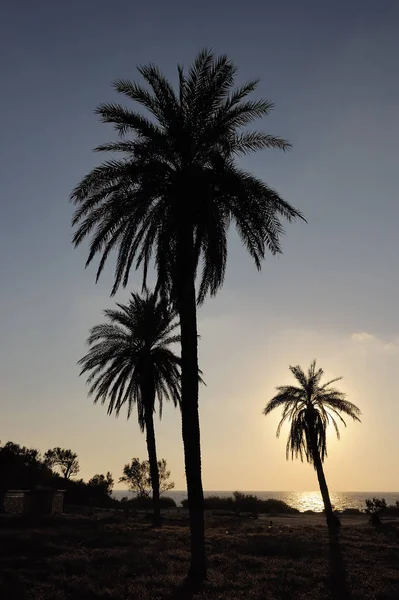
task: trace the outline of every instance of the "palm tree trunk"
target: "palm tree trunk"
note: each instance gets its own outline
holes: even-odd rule
[[[154,425],[153,416],[153,411],[148,410],[145,417],[146,427],[146,438],[149,461],[152,491],[153,505],[153,524],[156,528],[161,526],[160,499],[160,487],[158,466],[157,459]]]
[[[318,451],[319,450],[315,449],[312,451],[313,457],[314,466],[317,474],[320,490],[324,504],[327,524],[330,531],[335,531],[340,526],[340,522],[337,516],[334,514],[324,473],[323,465]]]
[[[190,580],[198,582],[203,581],[206,577],[204,514],[204,504],[201,469],[200,429],[198,403],[199,384],[198,373],[198,343],[196,301],[194,274],[192,268],[187,268],[187,254],[184,267],[186,267],[185,272],[180,270],[180,284],[178,294],[178,310],[180,319],[181,335],[181,349],[182,389],[181,396],[182,430],[190,523],[191,545],[191,563],[188,575]]]

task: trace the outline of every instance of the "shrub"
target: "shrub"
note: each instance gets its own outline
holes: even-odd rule
[[[236,509],[240,512],[262,513],[261,514],[267,513],[298,514],[299,510],[290,506],[281,500],[275,499],[271,499],[263,500],[254,495],[247,495],[239,492],[235,492],[234,497]]]
[[[366,499],[365,502],[366,505],[365,512],[370,515],[370,522],[376,525],[380,524],[380,516],[383,511],[387,508],[386,502],[384,498],[381,499],[375,498],[371,499]]]
[[[357,508],[351,507],[350,507],[343,509],[341,512],[341,514],[346,515],[359,515],[361,514],[361,510]]]
[[[153,505],[152,497],[148,496],[144,496],[140,497],[136,497],[130,500],[129,499],[129,504],[133,507],[139,509],[145,510],[152,509]],[[163,509],[173,508],[176,507],[176,503],[174,499],[169,497],[164,497],[160,496],[160,508]]]
[[[384,515],[389,516],[395,517],[399,516],[399,504],[397,501],[395,505],[388,505],[384,510]]]
[[[205,505],[205,509],[210,510],[224,510],[228,511],[234,510],[234,501],[232,497],[209,496],[205,498],[204,503]]]
[[[257,496],[235,492],[233,497],[209,496],[204,499],[205,510],[230,511],[257,514],[262,513],[298,514],[300,511],[292,507],[280,500],[274,499],[261,500]],[[182,504],[183,508],[188,508],[188,499],[183,499]]]
[[[276,499],[268,499],[266,500],[259,500],[259,505],[258,512],[263,513],[268,513],[295,514],[299,514],[299,510],[295,508],[290,506],[283,501]]]

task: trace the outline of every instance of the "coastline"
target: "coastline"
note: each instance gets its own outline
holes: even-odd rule
[[[324,508],[320,492],[316,491],[247,491],[239,490],[244,493],[256,496],[261,500],[273,499],[283,501],[289,506],[296,509],[301,513],[308,511],[312,511],[317,513],[322,512]],[[388,505],[394,505],[399,498],[399,492],[365,491],[367,492],[330,492],[332,503],[336,511],[341,511],[347,509],[352,509],[365,510],[365,499],[374,497],[381,498],[385,498]],[[181,507],[181,501],[187,498],[187,492],[184,490],[170,490],[164,496],[172,498],[176,503],[177,507]],[[204,497],[217,496],[224,498],[233,496],[234,490],[204,490]],[[131,498],[135,495],[127,490],[114,490],[113,497],[119,500],[123,497]]]

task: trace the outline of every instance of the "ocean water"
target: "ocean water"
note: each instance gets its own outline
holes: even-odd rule
[[[246,491],[242,493],[257,495],[260,499],[269,499],[269,498],[281,500],[302,512],[309,510],[320,512],[323,510],[323,504],[320,492],[316,491],[289,492],[269,491]],[[331,501],[335,510],[342,510],[346,508],[353,508],[364,509],[365,505],[365,499],[374,497],[381,498],[385,498],[388,505],[393,504],[399,499],[399,492],[330,492]],[[187,492],[183,490],[171,490],[164,495],[173,498],[178,506],[181,506],[181,501],[187,497]],[[204,491],[204,497],[215,495],[220,496],[232,496],[234,491]],[[132,493],[125,490],[115,490],[113,494],[115,498],[120,499],[125,496],[132,497]]]

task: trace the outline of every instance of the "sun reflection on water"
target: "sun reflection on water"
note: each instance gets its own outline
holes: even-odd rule
[[[315,512],[321,512],[324,507],[322,498],[320,492],[312,491],[306,491],[302,492],[297,492],[295,501],[293,504],[301,513],[307,510],[311,510]]]

